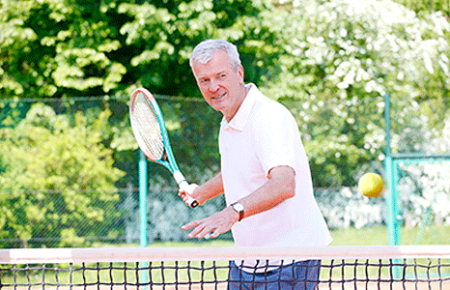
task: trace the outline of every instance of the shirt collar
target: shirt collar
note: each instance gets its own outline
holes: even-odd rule
[[[227,122],[225,118],[226,117],[222,118],[221,124],[225,129],[232,128],[236,130],[242,131],[244,128],[247,121],[249,117],[254,103],[256,99],[256,94],[258,90],[254,84],[248,84],[249,90],[247,94],[237,112],[230,122]]]

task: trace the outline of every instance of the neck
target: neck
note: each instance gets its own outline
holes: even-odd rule
[[[233,114],[228,116],[224,115],[225,118],[227,122],[230,122],[237,113],[240,107],[244,101],[249,91],[251,86],[249,84],[248,86],[244,85],[243,84],[241,94],[240,101],[236,109]]]

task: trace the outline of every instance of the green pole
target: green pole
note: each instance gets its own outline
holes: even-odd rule
[[[147,161],[145,156],[141,150],[140,154],[139,167],[139,199],[140,221],[140,247],[147,247],[148,243],[147,230],[147,200],[148,188],[147,165]]]
[[[396,230],[395,232],[396,219],[395,206],[396,200],[395,187],[393,169],[394,163],[392,158],[391,149],[391,118],[390,95],[388,92],[385,96],[385,128],[386,132],[385,139],[386,146],[385,153],[386,156],[385,161],[385,165],[386,179],[389,191],[386,197],[386,203],[388,215],[388,231],[389,245],[397,245]]]
[[[388,92],[385,96],[385,125],[386,135],[385,140],[386,144],[385,155],[386,153],[385,164],[386,178],[388,185],[389,191],[386,202],[387,206],[388,216],[388,227],[389,245],[400,245],[400,228],[399,221],[400,215],[398,207],[398,197],[397,186],[399,178],[398,170],[398,166],[397,162],[393,159],[391,149],[391,110],[390,95]]]
[[[145,156],[142,151],[140,151],[139,170],[139,194],[140,228],[140,247],[147,247],[148,243],[147,218],[148,220],[147,209],[148,182],[147,165],[147,160]],[[142,269],[140,277],[141,283],[148,283],[148,272]],[[149,263],[143,262],[140,264],[142,268],[147,268]],[[142,288],[146,289],[147,287]]]
[[[391,202],[391,211],[393,224],[392,233],[392,240],[391,245],[400,245],[400,241],[401,237],[400,232],[400,223],[402,219],[400,210],[398,202],[399,196],[397,186],[399,184],[400,178],[399,167],[398,160],[394,160],[392,163],[392,174],[391,181],[392,179]]]
[[[385,164],[386,180],[388,184],[388,194],[386,197],[386,203],[388,215],[388,233],[389,245],[399,245],[400,239],[399,223],[398,222],[398,208],[397,204],[398,196],[396,187],[398,176],[398,166],[392,157],[391,148],[391,118],[390,95],[388,92],[385,96],[385,127],[386,133],[385,140],[386,144],[385,155],[386,153]],[[398,266],[393,266],[393,273],[395,279],[401,277],[401,268]],[[399,259],[394,259],[394,264],[397,265],[401,262]]]
[[[385,101],[385,126],[386,134],[385,139],[386,145],[385,154],[386,152],[386,157],[391,157],[391,135],[390,130],[391,132],[391,118],[390,114],[391,110],[390,103],[390,94],[386,93],[384,101]]]
[[[394,246],[400,245],[400,227],[401,215],[398,202],[398,193],[397,186],[399,183],[400,177],[398,160],[393,160],[391,168],[392,168],[391,173],[391,180],[392,184],[391,193],[391,202],[390,207],[392,226],[391,224],[390,241],[390,245],[396,245]],[[398,266],[393,267],[394,278],[402,278],[402,259],[394,259],[394,264]]]
[[[394,191],[393,170],[393,162],[392,157],[386,156],[385,162],[386,180],[388,188],[388,193],[386,196],[387,218],[388,218],[387,222],[388,238],[389,245],[396,245],[395,223],[395,219],[394,206],[395,198],[393,198],[395,189]]]

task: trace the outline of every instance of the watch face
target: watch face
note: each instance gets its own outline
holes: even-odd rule
[[[235,203],[233,206],[234,209],[238,212],[243,212],[244,210],[244,209],[243,205],[239,203]]]

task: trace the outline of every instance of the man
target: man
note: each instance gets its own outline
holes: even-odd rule
[[[307,158],[300,137],[297,125],[291,113],[282,105],[264,96],[254,84],[244,84],[244,72],[236,46],[223,40],[208,40],[199,44],[191,54],[190,65],[199,88],[206,102],[213,108],[223,114],[219,136],[219,149],[221,157],[221,172],[200,186],[194,184],[180,190],[180,196],[186,201],[186,195],[192,196],[201,204],[212,198],[224,193],[228,207],[207,218],[191,222],[183,226],[184,230],[193,230],[189,233],[188,238],[202,238],[209,234],[214,238],[231,229],[236,246],[256,246],[279,247],[328,245],[331,241],[330,234],[313,195],[312,182]],[[248,270],[248,264],[235,266],[230,270],[230,279],[237,281],[249,280],[251,284],[230,282],[229,287],[257,289],[253,273],[264,270],[258,269]],[[289,266],[294,266],[299,275],[310,280],[312,274],[317,281],[318,261],[303,261]],[[292,269],[283,266],[281,270],[292,273]],[[313,283],[309,288],[294,288],[297,289],[313,289],[317,286]],[[314,269],[305,270],[305,263]],[[267,274],[261,274],[262,280],[267,279]],[[279,261],[271,261],[272,264],[279,265]],[[250,267],[258,268],[254,262]]]

